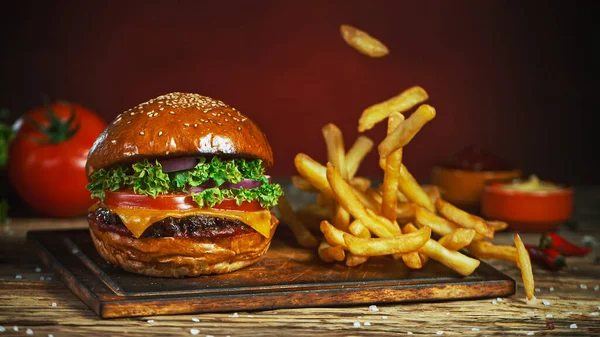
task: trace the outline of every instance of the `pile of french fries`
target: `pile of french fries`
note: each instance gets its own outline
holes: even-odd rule
[[[292,177],[293,184],[300,190],[318,193],[316,203],[294,212],[283,196],[278,207],[281,219],[291,228],[300,246],[307,248],[317,248],[319,257],[326,262],[342,262],[350,268],[365,263],[371,257],[388,255],[412,269],[422,269],[431,258],[464,276],[472,274],[480,264],[478,259],[500,259],[514,262],[521,270],[525,291],[528,299],[534,299],[534,284],[530,258],[518,234],[514,234],[515,247],[495,245],[491,242],[495,232],[508,228],[506,222],[488,221],[464,211],[443,199],[438,186],[421,186],[403,163],[403,151],[423,126],[435,118],[436,108],[424,103],[429,97],[423,88],[414,86],[387,100],[365,109],[358,122],[358,132],[362,133],[387,120],[387,135],[377,147],[380,167],[383,171],[383,184],[374,187],[370,180],[356,175],[363,159],[374,148],[374,142],[365,135],[359,135],[347,152],[341,130],[334,124],[326,124],[322,130],[327,150],[328,162],[324,165],[301,152],[295,158],[295,167],[300,175]],[[368,56],[379,57],[379,53],[373,53],[374,47],[382,43],[365,33],[345,24],[341,29],[343,38],[352,46]],[[308,225],[318,223],[318,229]]]
[[[369,107],[363,113],[359,121],[358,130],[364,132],[387,119],[387,135],[377,148],[379,155],[379,165],[383,171],[383,184],[375,187],[368,178],[355,176],[365,156],[374,148],[374,142],[364,135],[360,135],[346,152],[342,131],[334,124],[326,124],[322,129],[329,161],[323,165],[302,152],[295,157],[295,165],[299,175],[292,177],[292,183],[300,190],[317,193],[317,203],[294,212],[283,197],[278,207],[282,220],[289,225],[301,247],[316,248],[321,259],[328,262],[342,262],[351,267],[365,263],[370,257],[388,255],[412,269],[421,269],[431,258],[464,276],[472,274],[480,264],[478,259],[502,259],[516,263],[521,269],[526,294],[529,299],[533,299],[534,287],[530,258],[518,234],[514,235],[515,247],[494,245],[491,241],[495,232],[506,229],[507,224],[499,221],[488,221],[464,211],[443,199],[440,189],[434,185],[421,186],[402,162],[403,150],[424,125],[435,118],[436,111],[432,106],[422,103],[429,98],[424,89],[417,86],[408,89],[389,100]],[[318,229],[323,236],[320,240],[308,224],[321,219]],[[403,116],[418,105],[417,109],[406,118]]]

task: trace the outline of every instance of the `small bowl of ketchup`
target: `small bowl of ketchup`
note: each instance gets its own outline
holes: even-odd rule
[[[503,180],[519,178],[521,175],[521,171],[517,169],[511,169],[499,158],[491,153],[475,147],[471,146],[454,155],[449,162],[437,165],[433,167],[431,179],[432,184],[439,186],[442,192],[442,197],[458,207],[473,213],[479,213],[481,196],[486,182],[494,180]]]

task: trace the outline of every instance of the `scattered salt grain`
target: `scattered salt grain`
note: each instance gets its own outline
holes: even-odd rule
[[[552,305],[551,304],[550,301],[546,300],[542,300],[543,305],[548,306]]]
[[[50,305],[53,307],[56,307],[57,305],[58,304],[54,302]]]
[[[480,329],[476,327],[475,327],[470,330],[472,331],[480,331]]]
[[[47,337],[54,337],[54,335],[52,334],[48,334]]]
[[[40,281],[44,281],[45,279],[45,277],[44,276],[40,276]]]
[[[194,335],[198,335],[200,332],[200,330],[196,329],[190,329],[190,334]]]
[[[588,315],[593,316],[599,316],[600,315],[599,312],[592,312]]]
[[[572,329],[577,329],[578,328],[577,324],[574,323],[570,325],[569,328]]]
[[[249,318],[254,318],[254,316],[250,315],[246,316]]]
[[[449,311],[448,313],[447,311],[446,315],[450,315]]]
[[[383,320],[387,320],[388,318],[388,316],[383,316],[381,317]],[[600,305],[599,308],[600,310]]]
[[[583,289],[587,289],[587,285],[585,284],[580,284],[580,288]]]
[[[47,278],[46,276],[46,281],[49,281],[53,279],[51,278],[53,277],[49,276]]]
[[[437,331],[436,334],[439,335],[443,335],[444,333],[444,331]]]
[[[5,332],[6,330],[7,329],[2,326],[0,326],[0,332]]]
[[[530,336],[536,334],[533,332],[529,332],[526,334]]]
[[[375,305],[371,305],[370,307],[369,305],[369,310],[371,311],[378,312],[379,310],[379,308]]]
[[[36,267],[35,270],[35,272],[39,272],[37,273],[41,272],[41,268],[40,267]]]
[[[147,320],[147,323],[154,323],[155,321],[151,319]]]
[[[599,309],[600,309],[600,306],[596,307]]]
[[[354,322],[353,325],[354,328],[359,328],[361,326],[360,322]]]
[[[553,286],[552,288],[551,286],[549,289],[550,292],[553,292],[554,290]]]
[[[207,335],[204,337],[215,337],[212,335]]]
[[[535,292],[539,292],[542,290],[539,288],[535,288],[534,290]]]
[[[15,279],[22,279],[23,278],[22,275],[18,274],[16,276],[15,274]]]
[[[407,331],[407,335],[413,335],[413,333],[409,331],[408,333]]]
[[[530,311],[528,312],[527,313],[527,314],[532,315],[536,314],[534,313],[536,312]]]
[[[19,330],[18,326],[13,326],[13,331],[18,332]]]
[[[553,318],[553,315],[552,314],[548,314],[547,313],[546,318]]]
[[[237,312],[232,315],[227,316],[229,317],[231,317],[235,318],[239,317],[238,313]]]
[[[72,255],[73,254],[75,254],[79,253],[79,249],[77,248],[75,248],[71,250]]]
[[[495,300],[491,300],[493,301],[491,302],[493,305],[497,305],[499,303]]]
[[[499,297],[496,299],[498,302],[502,302],[503,300],[503,299]]]
[[[371,323],[370,322],[366,322],[362,325],[367,326],[371,326]]]
[[[33,335],[34,333],[32,329],[28,328],[26,331],[26,334],[29,335]]]
[[[192,317],[192,321],[195,322],[199,322],[200,320],[199,319],[194,317],[193,319]]]
[[[593,288],[595,290],[593,291],[597,291],[600,290],[600,286],[598,285],[597,285]]]

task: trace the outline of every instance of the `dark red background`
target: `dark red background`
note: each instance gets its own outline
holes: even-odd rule
[[[37,2],[19,1],[2,9],[0,33],[2,37],[0,106],[12,110],[12,119],[41,102],[41,94],[80,102],[110,120],[119,112],[158,95],[173,91],[196,92],[223,100],[241,110],[258,123],[270,139],[277,161],[271,172],[276,175],[293,175],[293,156],[302,151],[323,162],[326,156],[320,128],[330,121],[342,127],[348,147],[357,135],[357,120],[364,108],[392,96],[417,83],[428,91],[439,116],[426,126],[405,151],[405,162],[420,180],[428,180],[431,166],[472,143],[493,152],[525,171],[537,173],[543,178],[576,183],[600,183],[600,179],[592,162],[595,155],[593,118],[598,85],[597,69],[598,55],[592,48],[597,44],[597,6],[594,2],[498,1],[76,1]],[[339,26],[346,23],[362,28],[386,43],[392,54],[380,59],[367,58],[349,47],[340,39]],[[369,175],[379,175],[373,153],[359,173]],[[385,129],[381,125],[367,134],[377,141],[381,140]]]

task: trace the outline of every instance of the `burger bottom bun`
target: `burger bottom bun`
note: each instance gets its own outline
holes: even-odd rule
[[[129,272],[151,276],[162,277],[174,277],[197,276],[207,274],[219,274],[231,272],[255,263],[268,249],[279,221],[272,215],[270,236],[267,238],[257,232],[249,233],[226,238],[212,239],[199,239],[167,237],[163,238],[149,238],[139,239],[122,236],[113,232],[101,232],[94,223],[89,223],[91,236],[97,250],[102,257],[111,264],[118,266]]]

